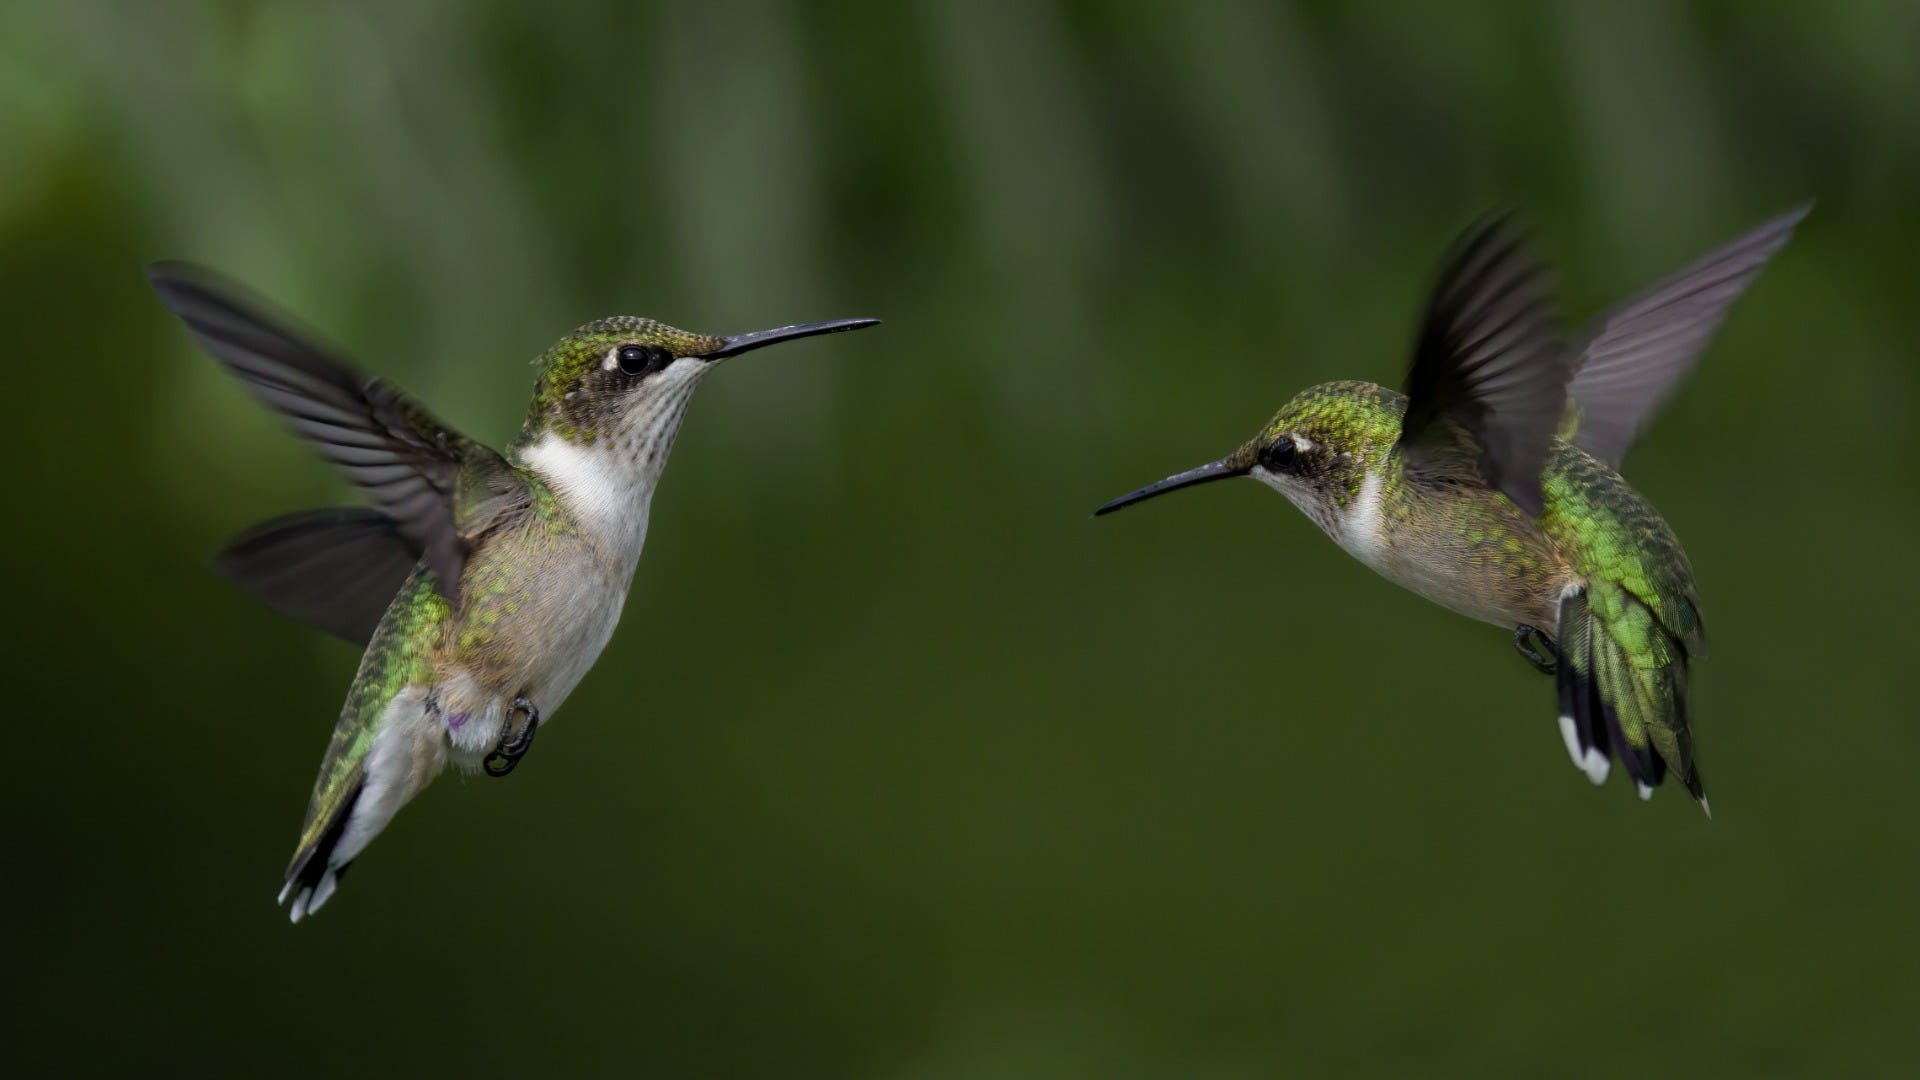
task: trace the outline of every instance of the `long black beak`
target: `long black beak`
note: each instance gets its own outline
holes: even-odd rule
[[[831,321],[794,325],[725,337],[721,348],[703,355],[701,359],[712,361],[734,356],[772,344],[814,336],[844,332],[878,325],[880,320],[873,318],[852,318]]]
[[[1247,475],[1249,468],[1234,464],[1231,458],[1225,458],[1174,475],[1105,503],[1094,511],[1094,516],[1100,516],[1168,492],[1213,481]]]

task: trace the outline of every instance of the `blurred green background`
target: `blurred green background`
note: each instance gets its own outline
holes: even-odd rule
[[[1827,1075],[1901,1072],[1920,1058],[1913,705],[1920,206],[1920,8],[1906,2],[1836,4],[762,3],[10,4],[0,9],[0,319],[10,342],[11,650],[9,1052],[29,1063],[284,1073],[545,1071],[690,1076]],[[588,318],[628,312],[719,331],[874,313],[884,329],[752,356],[702,390],[661,491],[625,621],[599,665],[509,783],[445,778],[397,819],[321,917],[293,929],[272,902],[355,655],[256,606],[209,573],[209,553],[255,519],[353,496],[189,342],[138,273],[156,257],[198,259],[254,285],[473,435],[503,443],[519,424],[537,351]],[[1597,792],[1564,759],[1550,690],[1506,639],[1380,582],[1257,484],[1217,486],[1094,523],[1097,502],[1230,449],[1298,387],[1334,376],[1397,382],[1428,273],[1453,231],[1489,205],[1526,207],[1580,317],[1808,196],[1819,205],[1627,469],[1689,546],[1716,651],[1695,684],[1699,739],[1717,821],[1667,789],[1643,806],[1619,777]]]

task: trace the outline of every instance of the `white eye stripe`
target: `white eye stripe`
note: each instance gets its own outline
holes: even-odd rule
[[[604,359],[602,366],[604,371],[613,371],[619,366],[619,360],[620,346],[616,345],[609,350]]]

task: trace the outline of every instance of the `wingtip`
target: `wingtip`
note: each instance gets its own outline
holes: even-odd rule
[[[1765,250],[1769,257],[1789,240],[1797,228],[1814,209],[1817,200],[1809,199],[1777,215],[1756,229],[1750,236],[1767,236],[1770,240]]]
[[[206,272],[193,263],[180,260],[157,260],[143,264],[142,273],[150,285],[158,289],[185,283],[197,277],[206,277]]]
[[[219,276],[196,264],[179,260],[160,260],[145,264],[142,269],[143,275],[164,307],[178,316],[186,319],[200,298],[212,291],[222,289],[239,295],[240,291],[235,287],[225,284]]]

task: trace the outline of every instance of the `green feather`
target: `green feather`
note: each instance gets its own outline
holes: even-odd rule
[[[312,853],[339,815],[350,811],[350,795],[358,790],[387,705],[406,685],[430,681],[429,651],[441,637],[451,609],[435,587],[433,575],[424,566],[416,568],[387,610],[365,652],[318,773],[299,844],[290,865],[296,868]]]
[[[1569,624],[1560,628],[1564,651],[1581,675],[1591,680],[1603,705],[1612,713],[1629,753],[1621,755],[1637,781],[1653,784],[1669,769],[1698,797],[1700,792],[1687,723],[1687,681],[1689,661],[1705,656],[1706,645],[1690,566],[1676,538],[1661,517],[1608,466],[1578,448],[1559,443],[1543,479],[1547,506],[1538,524],[1559,550],[1568,555],[1585,581],[1585,604],[1570,609]]]

